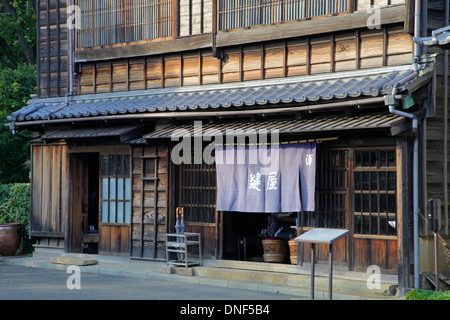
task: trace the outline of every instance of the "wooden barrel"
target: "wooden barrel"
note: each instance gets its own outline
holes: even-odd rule
[[[264,254],[263,257],[265,262],[283,262],[284,260],[284,240],[280,238],[267,238],[262,240]]]
[[[293,240],[295,239],[291,239],[288,243],[289,243],[290,253],[290,258],[291,264],[297,264],[297,247],[298,243]]]

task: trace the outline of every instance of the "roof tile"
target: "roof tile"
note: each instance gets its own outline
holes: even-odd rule
[[[92,99],[92,95],[75,97],[68,107],[60,108],[62,104],[54,102],[50,99],[33,103],[10,115],[10,121],[46,120],[50,117],[60,118],[89,117],[90,116],[153,112],[168,112],[189,110],[227,108],[260,105],[314,102],[338,100],[368,96],[377,96],[389,93],[394,83],[413,72],[412,67],[408,66],[379,68],[375,71],[363,70],[356,72],[339,73],[291,78],[272,79],[249,83],[245,82],[234,84],[194,87],[191,92],[189,87],[177,88],[170,88],[138,92],[133,96],[118,98],[117,94],[95,96],[96,99]]]

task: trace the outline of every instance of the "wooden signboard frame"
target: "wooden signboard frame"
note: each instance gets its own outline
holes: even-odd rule
[[[314,288],[315,258],[315,244],[329,244],[329,299],[332,300],[332,281],[333,259],[333,243],[350,233],[350,230],[339,229],[315,228],[299,236],[294,239],[295,242],[311,243],[311,299],[314,300]],[[298,245],[297,250],[301,247]]]

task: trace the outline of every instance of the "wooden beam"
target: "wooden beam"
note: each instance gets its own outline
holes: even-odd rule
[[[100,49],[91,49],[77,50],[74,54],[74,58],[75,62],[83,62],[104,60],[155,55],[165,53],[172,53],[185,51],[204,48],[208,48],[212,47],[211,35],[209,34],[202,35],[163,41],[152,41],[144,43],[134,44],[125,44],[119,47],[104,47]]]
[[[39,237],[56,238],[64,238],[65,236],[64,232],[47,232],[35,231],[31,231],[30,234],[30,236],[35,237]]]

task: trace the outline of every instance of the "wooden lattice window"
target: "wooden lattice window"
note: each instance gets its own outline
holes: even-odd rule
[[[177,205],[184,207],[184,216],[185,222],[206,223],[215,223],[216,189],[216,173],[215,164],[203,164],[181,164],[179,167],[180,184],[179,189],[179,204]]]
[[[316,175],[316,210],[313,212],[303,212],[303,226],[310,227],[333,228],[345,228],[347,207],[348,189],[347,185],[348,177],[348,150],[318,150],[317,154]]]
[[[352,7],[352,0],[258,0],[219,0],[219,30],[225,30],[277,23],[335,14],[349,12]]]
[[[375,150],[354,150],[354,234],[381,235],[394,236],[397,234],[396,229],[397,213],[396,196],[396,154],[395,149],[385,149]]]
[[[173,5],[173,0],[79,0],[75,2],[80,9],[79,27],[76,31],[76,44],[77,48],[85,48],[134,42],[159,38],[172,37],[174,28]]]

